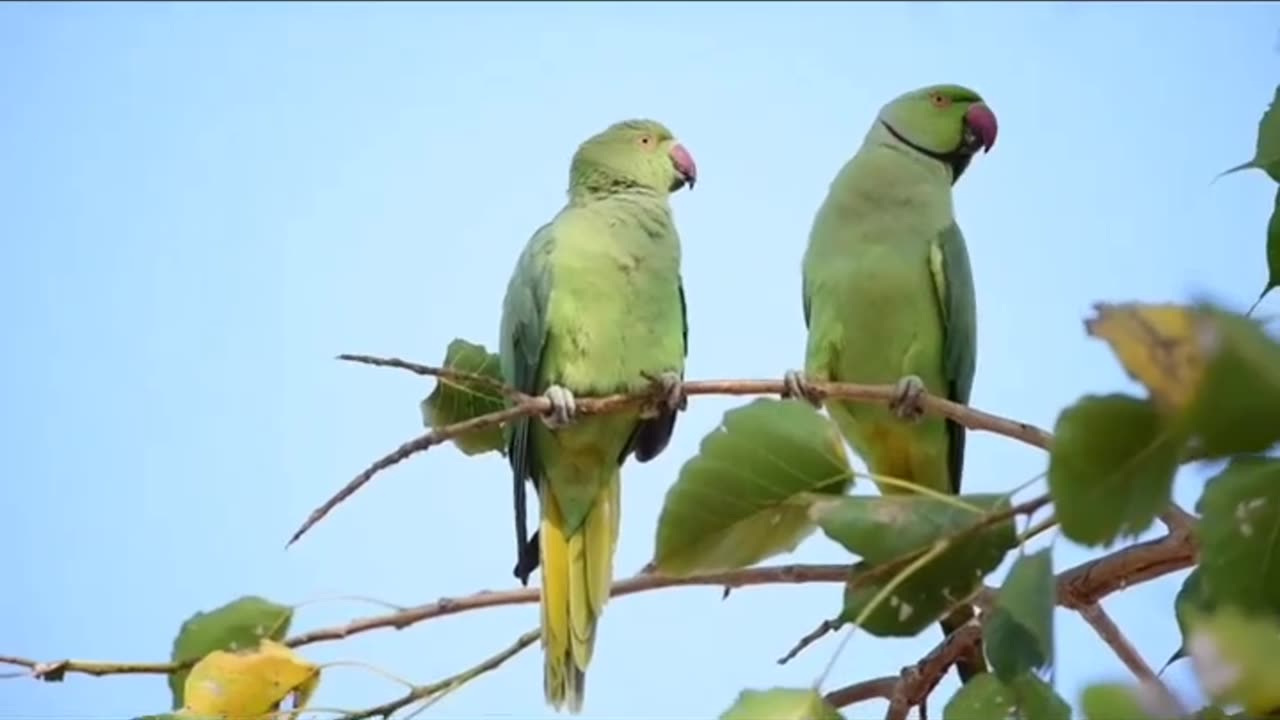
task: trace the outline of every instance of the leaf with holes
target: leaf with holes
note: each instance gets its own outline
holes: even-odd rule
[[[827,535],[863,560],[854,569],[846,586],[842,619],[852,623],[907,564],[946,538],[949,545],[937,556],[910,574],[867,617],[862,627],[876,636],[913,636],[939,619],[945,611],[972,593],[985,576],[996,568],[1018,541],[1012,517],[977,531],[969,530],[989,514],[1011,508],[1004,495],[978,494],[937,498],[916,494],[896,494],[884,496],[849,496],[815,501],[809,513]]]
[[[276,604],[257,596],[244,596],[209,612],[198,612],[182,624],[173,646],[171,661],[177,663],[194,662],[217,650],[254,650],[263,639],[281,641],[287,633],[292,619],[293,608]],[[184,687],[189,670],[183,669],[170,674],[169,681],[174,709],[184,707]]]
[[[1280,611],[1280,460],[1257,456],[1239,456],[1220,473],[1208,481],[1196,507],[1201,517],[1199,525],[1200,550],[1199,563],[1201,610],[1228,605],[1250,614],[1274,614]]]
[[[669,488],[657,525],[653,565],[658,572],[675,576],[745,567],[794,548],[815,529],[807,513],[809,495],[840,495],[854,482],[841,436],[833,424],[804,401],[761,398],[727,412],[720,426],[703,439],[698,453],[684,464],[676,482]]]
[[[1006,718],[1016,718],[1020,720],[1070,720],[1070,706],[1047,684],[1032,674],[1023,674],[1006,684],[993,674],[986,673],[977,676],[961,687],[943,709],[943,720],[1000,720]]]
[[[1280,707],[1280,664],[1275,661],[1280,655],[1280,623],[1270,618],[1251,618],[1228,606],[1210,615],[1193,614],[1188,645],[1191,661],[1202,690],[1218,705],[1240,705],[1250,714],[1266,714]]]
[[[488,352],[486,348],[460,338],[452,341],[448,346],[443,367],[487,378],[490,382],[438,378],[434,389],[420,404],[424,427],[439,428],[502,410],[506,407],[506,400],[500,389],[503,383],[499,356]],[[505,447],[503,430],[495,425],[460,435],[452,439],[453,444],[466,455],[472,456],[494,451],[503,452]]]
[[[1260,119],[1255,144],[1254,158],[1246,162],[1222,172],[1219,177],[1247,169],[1262,169],[1275,181],[1280,182],[1280,86],[1278,86],[1272,101]]]
[[[1181,444],[1151,403],[1127,395],[1085,396],[1058,416],[1049,462],[1048,485],[1061,531],[1072,541],[1089,546],[1107,545],[1123,536],[1137,535],[1151,526],[1170,501],[1174,475],[1178,466]]]
[[[294,711],[276,715],[281,720],[292,720],[304,709],[317,688],[320,680],[320,669],[283,645],[265,639],[256,649],[233,652],[219,650],[206,655],[193,667],[185,683],[185,706],[182,713],[231,718],[256,718],[278,711],[285,702]]]
[[[998,593],[996,602],[984,625],[984,643],[987,656],[997,676],[1006,683],[1029,671],[1040,671],[1052,665],[1054,658],[1053,616],[1056,594],[1056,584],[1053,576],[1051,550],[1046,548],[1035,553],[1019,557],[1006,577]]]
[[[741,692],[733,705],[720,716],[720,720],[842,720],[842,716],[814,689],[775,688],[770,690],[745,690]]]

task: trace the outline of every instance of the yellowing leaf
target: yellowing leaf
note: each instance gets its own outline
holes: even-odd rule
[[[256,650],[245,652],[216,651],[207,655],[193,667],[186,680],[184,714],[220,716],[232,720],[241,720],[260,717],[279,710],[283,701],[291,697],[294,711],[303,709],[319,685],[319,669],[284,645],[264,639]],[[298,712],[278,714],[280,720],[292,720]]]
[[[1280,440],[1280,345],[1252,319],[1201,302],[1190,306],[1129,304],[1099,304],[1096,317],[1086,322],[1087,332],[1108,342],[1128,373],[1148,388],[1165,435],[1182,443],[1188,440],[1195,459],[1213,459],[1240,453],[1264,451]]]
[[[1199,313],[1188,307],[1170,304],[1154,305],[1132,303],[1122,304],[1095,304],[1096,317],[1086,321],[1086,332],[1107,342],[1129,375],[1148,388],[1154,401],[1163,409],[1182,411],[1191,403],[1202,380],[1208,356],[1213,348],[1208,344],[1213,335],[1202,332]]]

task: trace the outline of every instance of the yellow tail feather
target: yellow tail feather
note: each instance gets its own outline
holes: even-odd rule
[[[585,673],[594,649],[595,629],[609,596],[612,581],[613,559],[620,527],[620,482],[618,470],[614,468],[609,479],[598,495],[582,526],[571,537],[565,538],[563,519],[553,493],[543,493],[541,507],[540,546],[542,569],[541,597],[542,643],[544,650],[544,689],[547,702],[558,710],[565,706],[574,715],[581,711],[585,688]]]

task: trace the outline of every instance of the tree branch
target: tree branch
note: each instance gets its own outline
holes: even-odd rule
[[[290,546],[330,512],[372,479],[377,473],[410,457],[468,432],[498,426],[520,417],[545,414],[551,409],[550,401],[543,397],[528,396],[485,377],[452,369],[420,365],[395,358],[383,358],[361,355],[339,355],[341,359],[379,366],[406,369],[417,374],[457,381],[477,382],[495,387],[515,403],[512,407],[432,430],[404,444],[378,460],[350,481],[327,501],[313,511],[285,545]],[[926,394],[921,401],[926,413],[951,419],[971,429],[996,433],[1047,450],[1052,435],[1032,425],[997,416],[942,398]],[[782,380],[715,380],[686,382],[682,385],[686,395],[782,395],[787,388]],[[576,399],[577,413],[584,416],[604,414],[658,401],[659,388],[653,387],[630,393]],[[869,385],[815,382],[811,384],[818,396],[887,404],[894,398],[895,390],[892,385]]]
[[[1087,605],[1095,605],[1102,597],[1138,583],[1192,566],[1196,558],[1195,537],[1190,531],[1175,531],[1161,538],[1124,548],[1066,570],[1056,575],[1057,605],[1078,611]],[[921,661],[904,669],[897,678],[882,677],[853,684],[828,693],[825,698],[835,707],[842,707],[868,699],[885,698],[891,701],[887,720],[902,720],[910,708],[924,700],[959,657],[981,638],[981,630],[974,620],[959,629],[940,643]]]
[[[1079,611],[1082,617],[1113,650],[1117,656],[1139,680],[1159,685],[1159,678],[1138,652],[1100,604],[1095,603],[1083,606]]]
[[[402,697],[386,703],[344,716],[342,720],[364,720],[375,717],[388,718],[395,712],[416,702],[430,699],[434,701],[438,695],[449,692],[477,677],[493,670],[531,645],[540,637],[541,629],[535,629],[525,633],[511,645],[469,669],[432,684],[415,687]]]

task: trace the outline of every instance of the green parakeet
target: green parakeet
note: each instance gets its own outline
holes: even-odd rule
[[[541,602],[545,697],[552,707],[580,713],[598,623],[610,592],[620,516],[620,466],[631,453],[642,463],[656,457],[670,441],[678,412],[686,406],[682,386],[687,344],[685,301],[680,273],[681,249],[669,202],[670,194],[696,182],[696,166],[691,156],[664,125],[647,119],[618,122],[580,145],[571,161],[567,203],[550,222],[536,230],[518,259],[505,296],[501,323],[500,354],[504,381],[528,395],[543,394],[554,408],[548,416],[514,422],[509,430],[508,454],[514,477],[519,558],[515,574],[523,580],[542,562]],[[605,395],[642,389],[661,384],[659,407],[575,419],[575,395]],[[539,495],[541,522],[535,537],[525,544],[523,482],[531,479]]]
[[[812,380],[897,385],[897,397],[889,406],[826,399],[828,412],[873,475],[888,476],[952,494],[960,493],[965,447],[965,428],[952,421],[923,416],[919,401],[923,391],[966,404],[969,400],[976,364],[976,317],[974,288],[965,241],[953,215],[952,188],[978,150],[990,151],[997,137],[997,118],[976,92],[958,85],[936,85],[905,93],[883,106],[855,155],[838,172],[815,218],[803,262],[803,312],[808,331],[804,373],[787,372],[788,395],[805,397],[816,405],[823,401],[808,383]],[[956,664],[963,682],[986,669],[980,649]],[[974,615],[965,605],[941,622],[947,635]],[[878,483],[882,493],[910,492],[904,488]]]

